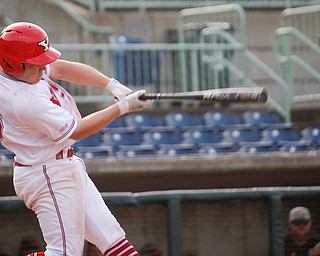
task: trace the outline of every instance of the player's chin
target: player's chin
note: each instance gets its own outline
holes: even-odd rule
[[[40,82],[41,78],[41,76],[38,77],[37,75],[37,77],[33,79],[34,80],[29,83],[34,84],[36,84]]]

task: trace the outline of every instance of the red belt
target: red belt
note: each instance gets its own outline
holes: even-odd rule
[[[74,154],[74,150],[71,146],[70,149],[69,147],[65,156],[64,155],[64,150],[62,150],[56,154],[56,160],[58,160],[66,158],[71,158]],[[29,166],[29,167],[33,165],[25,165],[15,161],[15,166]]]

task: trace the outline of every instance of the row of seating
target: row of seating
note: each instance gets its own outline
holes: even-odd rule
[[[292,127],[270,127],[260,130],[249,128],[227,128],[223,131],[219,131],[206,127],[199,127],[195,128],[190,128],[183,131],[169,128],[160,130],[155,129],[142,132],[138,130],[129,130],[112,132],[108,131],[96,134],[88,138],[75,143],[75,148],[83,147],[106,146],[117,147],[139,145],[151,145],[156,146],[178,144],[192,144],[196,146],[200,146],[208,144],[223,144],[230,143],[233,145],[241,145],[256,143],[266,143],[280,146],[290,142],[293,143],[293,142],[307,145],[316,145],[320,144],[320,133],[318,127],[308,127],[302,130],[299,130]]]
[[[278,144],[267,142],[251,142],[235,144],[233,143],[202,143],[197,145],[192,143],[170,144],[160,144],[156,146],[151,144],[131,145],[122,145],[117,147],[104,145],[95,146],[77,147],[75,154],[87,160],[94,159],[106,159],[112,157],[122,158],[141,157],[164,157],[187,156],[208,156],[232,154],[251,155],[279,153],[277,152],[286,153],[312,153],[320,150],[320,144],[318,143],[314,144],[301,141],[289,141]],[[10,162],[13,160],[14,154],[4,149],[0,150],[0,162]]]
[[[284,124],[280,116],[276,113],[272,113],[264,111],[247,111],[241,114],[235,114],[222,111],[209,111],[203,114],[191,114],[184,112],[170,112],[162,116],[156,116],[143,113],[133,113],[117,119],[104,128],[108,130],[123,128],[121,129],[137,128],[142,130],[146,130],[157,127],[169,126],[181,129],[185,129],[189,127],[206,126],[214,127],[217,129],[224,129],[230,126],[234,127],[237,126],[241,127],[246,126],[253,126],[263,128],[273,125],[284,125]]]
[[[212,154],[227,153],[261,153],[282,151],[289,152],[295,152],[318,151],[320,143],[320,127],[308,127],[302,130],[295,129],[291,124],[283,123],[280,117],[275,114],[261,111],[248,111],[243,114],[238,115],[221,112],[208,112],[203,115],[196,116],[181,112],[172,112],[162,117],[156,117],[145,114],[138,113],[127,115],[121,120],[116,121],[118,125],[112,124],[104,128],[102,132],[90,137],[75,144],[76,152],[80,155],[86,158],[115,156],[119,157],[140,156],[155,156]],[[201,123],[199,120],[206,120],[211,120],[234,120],[231,122],[225,121],[218,124]],[[212,118],[212,116],[217,116],[225,118]],[[120,121],[123,126],[120,126]]]
[[[117,119],[107,126],[100,132],[74,144],[76,154],[88,159],[95,158],[142,156],[197,155],[205,155],[233,153],[261,153],[282,151],[289,152],[296,152],[317,151],[320,147],[320,126],[307,127],[302,130],[295,129],[292,124],[284,123],[277,114],[263,111],[248,111],[241,114],[232,114],[216,111],[211,111],[201,115],[193,115],[183,112],[171,112],[163,116],[154,116],[144,113],[133,113]],[[0,161],[10,160],[14,155],[1,147],[0,154]]]
[[[309,145],[297,143],[290,143],[279,146],[260,143],[256,144],[249,144],[240,146],[236,146],[231,144],[211,145],[205,145],[197,147],[191,144],[183,144],[179,145],[175,144],[167,145],[161,145],[158,147],[154,147],[145,145],[137,146],[125,146],[121,147],[117,150],[111,147],[103,147],[81,148],[77,153],[77,155],[87,160],[94,159],[119,158],[130,158],[163,157],[190,156],[196,157],[201,156],[235,155],[242,155],[246,156],[262,154],[271,154],[286,153],[290,154],[295,153],[313,153],[319,151],[320,147],[313,147]]]

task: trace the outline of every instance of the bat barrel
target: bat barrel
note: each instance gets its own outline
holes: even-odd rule
[[[230,102],[239,103],[244,102],[242,103],[249,102],[264,103],[267,101],[268,97],[267,91],[263,88],[257,87],[259,88],[235,88],[217,89],[200,91],[188,92],[164,93],[146,93],[139,97],[139,99],[144,100],[156,100],[165,99],[188,100],[197,100],[217,102]]]

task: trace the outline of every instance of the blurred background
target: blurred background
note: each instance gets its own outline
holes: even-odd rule
[[[310,210],[312,219],[311,234],[319,238],[320,232],[320,157],[320,113],[320,0],[246,0],[232,1],[214,0],[178,1],[156,0],[0,0],[0,30],[13,22],[24,21],[36,23],[45,29],[53,46],[62,51],[62,58],[88,64],[135,90],[144,88],[148,92],[176,92],[239,87],[265,87],[270,95],[267,104],[235,104],[166,100],[155,102],[152,107],[140,113],[130,114],[117,119],[96,135],[74,144],[76,154],[86,160],[89,174],[101,192],[107,204],[127,232],[128,238],[143,255],[188,256],[251,256],[285,256],[284,238],[289,233],[288,216],[290,209],[296,206],[305,206]],[[44,243],[35,217],[15,195],[12,184],[12,154],[0,147],[0,255],[23,255],[21,251],[43,249]],[[74,96],[83,116],[113,103],[113,98],[104,90],[61,82],[63,86]],[[85,255],[100,255],[91,245],[86,244]]]

